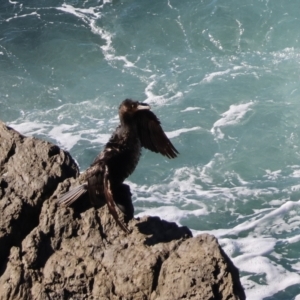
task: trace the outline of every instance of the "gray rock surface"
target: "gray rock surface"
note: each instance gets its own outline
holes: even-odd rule
[[[211,235],[203,234],[193,238],[188,228],[164,221],[156,217],[145,217],[130,221],[128,227],[132,232],[127,235],[116,225],[106,206],[96,209],[87,205],[88,199],[83,200],[84,205],[71,208],[58,207],[55,202],[56,195],[76,184],[76,179],[65,179],[78,176],[78,169],[70,155],[52,144],[33,138],[27,138],[0,123],[0,256],[0,299],[121,299],[229,299],[245,299],[245,295],[239,279],[238,271],[220,247],[216,239]]]
[[[57,187],[58,183],[69,177],[74,177],[78,176],[78,168],[70,155],[52,144],[32,137],[24,137],[11,128],[7,127],[4,123],[0,122],[0,224],[0,262],[3,262],[8,255],[12,246],[20,246],[21,241],[34,227],[38,225],[39,216],[43,202],[53,194]]]

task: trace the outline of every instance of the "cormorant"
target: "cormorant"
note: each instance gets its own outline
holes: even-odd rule
[[[88,191],[90,200],[94,206],[101,199],[105,199],[110,212],[118,224],[125,232],[129,232],[128,228],[120,221],[116,209],[115,203],[129,220],[133,218],[134,210],[132,203],[130,189],[123,182],[135,169],[139,160],[141,152],[141,146],[154,152],[159,153],[170,158],[175,158],[179,153],[164,133],[159,120],[154,113],[150,111],[151,107],[147,104],[129,99],[125,99],[119,106],[119,113],[120,123],[110,138],[103,151],[97,156],[92,164],[81,176],[80,182],[85,181],[85,183],[73,189],[58,198],[58,205],[69,206],[83,194]]]

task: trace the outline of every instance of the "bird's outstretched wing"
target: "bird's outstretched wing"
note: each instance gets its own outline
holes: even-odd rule
[[[116,208],[115,202],[113,196],[113,190],[112,192],[109,176],[109,171],[107,166],[106,165],[105,169],[103,181],[104,193],[106,202],[109,210],[116,222],[124,232],[129,233],[130,233],[129,229],[120,221]]]
[[[177,150],[168,138],[164,132],[160,124],[159,120],[153,112],[149,110],[143,110],[136,112],[136,116],[137,128],[139,136],[142,146],[154,152],[159,153],[170,158],[175,158],[179,153]]]

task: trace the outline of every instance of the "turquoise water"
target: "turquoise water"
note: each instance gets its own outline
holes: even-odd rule
[[[171,160],[144,150],[138,168],[127,180],[131,187],[137,216],[148,214],[155,215],[190,227],[195,234],[206,232],[216,235],[227,253],[239,268],[248,299],[300,299],[300,138],[299,134],[300,96],[300,0],[270,1],[266,0],[196,1],[135,1],[15,1],[1,0],[0,8],[0,119],[26,135],[33,135],[53,142],[70,152],[84,171],[101,149],[118,123],[117,107],[124,98],[131,98],[149,103],[161,120],[163,127],[180,153],[177,159]]]

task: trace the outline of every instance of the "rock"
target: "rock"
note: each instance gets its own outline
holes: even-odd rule
[[[2,266],[0,281],[0,299],[55,299],[129,299],[245,299],[245,295],[239,279],[238,271],[220,247],[215,237],[205,234],[193,238],[189,229],[162,220],[157,217],[146,217],[131,220],[127,226],[132,232],[127,235],[116,224],[106,206],[96,209],[87,205],[73,208],[58,207],[55,202],[56,195],[76,184],[76,179],[68,179],[62,182],[67,177],[78,176],[78,171],[70,156],[55,146],[32,138],[25,138],[2,124],[0,128],[1,148],[1,186],[0,209],[5,221],[1,222],[0,233],[6,233],[10,242],[2,254],[6,262]],[[27,206],[32,210],[30,220],[24,213]],[[46,150],[55,147],[55,154],[50,156]],[[25,222],[32,224],[25,229],[19,227]],[[88,199],[82,199],[83,203],[88,203]],[[23,161],[24,167],[17,167]],[[43,180],[48,176],[52,180]]]
[[[239,280],[239,275],[238,271],[227,256],[222,250],[218,244],[216,238],[207,234],[203,234],[187,240],[178,247],[162,265],[160,278],[157,290],[158,297],[155,299],[239,299],[233,295],[238,295],[240,300],[244,298],[243,291],[240,284],[236,284]]]
[[[78,168],[71,156],[54,145],[38,139],[30,137],[24,137],[11,128],[0,122],[0,217],[0,274],[1,272],[1,264],[7,257],[12,246],[20,246],[21,242],[25,237],[34,227],[38,225],[39,216],[43,202],[53,194],[57,187],[58,183],[69,177],[76,177],[78,174]]]

